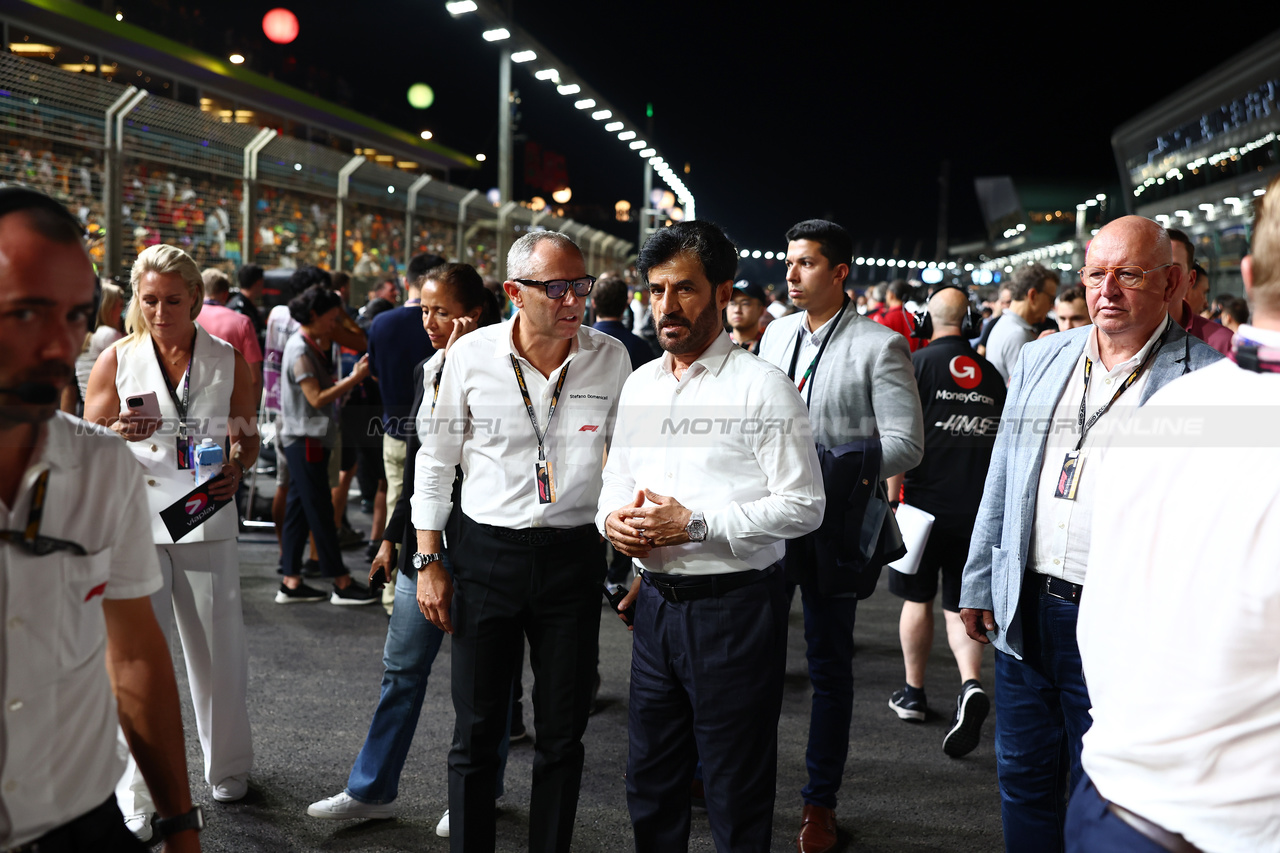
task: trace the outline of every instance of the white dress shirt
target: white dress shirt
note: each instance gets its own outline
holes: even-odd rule
[[[60,412],[42,428],[43,436],[22,479],[14,507],[0,503],[0,527],[21,530],[26,526],[36,479],[44,470],[50,473],[39,535],[72,541],[85,549],[86,557],[59,550],[44,556],[31,556],[13,544],[0,543],[0,611],[3,615],[0,676],[0,849],[25,843],[101,805],[111,794],[126,765],[117,752],[118,714],[105,666],[106,631],[101,599],[129,599],[148,596],[161,588],[161,575],[151,535],[148,502],[139,463],[116,435]]]
[[[817,356],[823,342],[835,321],[835,315],[816,330],[809,332],[806,314],[806,320],[801,323],[799,332],[800,342],[800,347],[794,373],[793,380],[798,389],[809,366]],[[790,352],[794,352],[794,338],[790,344]]]
[[[603,534],[607,514],[632,502],[639,488],[672,497],[691,510],[704,512],[708,533],[706,541],[654,549],[647,558],[635,561],[643,570],[684,575],[705,575],[765,568],[783,557],[786,540],[804,535],[821,525],[826,500],[819,463],[804,402],[784,372],[733,344],[723,332],[677,381],[671,354],[639,367],[623,388],[615,436],[605,469],[596,524]]]
[[[1055,497],[1066,455],[1074,449],[1079,437],[1079,411],[1081,399],[1085,392],[1084,375],[1086,358],[1092,360],[1092,372],[1086,402],[1086,423],[1111,400],[1117,390],[1144,361],[1169,324],[1161,323],[1136,355],[1106,370],[1099,357],[1096,326],[1091,329],[1086,345],[1054,411],[1037,488],[1034,519],[1027,566],[1035,572],[1061,578],[1076,584],[1084,584],[1090,552],[1090,526],[1100,470],[1104,467],[1106,436],[1121,425],[1138,406],[1150,372],[1148,367],[1088,431],[1081,451],[1076,500],[1069,500]]]
[[[1092,704],[1093,725],[1083,740],[1082,764],[1103,796],[1214,853],[1280,850],[1280,456],[1275,427],[1280,406],[1280,375],[1247,371],[1225,360],[1176,380],[1152,396],[1134,418],[1135,422],[1199,419],[1204,428],[1191,441],[1113,445],[1098,483],[1088,586],[1081,600],[1077,637]]]
[[[464,472],[460,509],[476,522],[513,529],[575,527],[591,523],[601,487],[601,468],[617,410],[618,396],[631,370],[630,356],[620,341],[584,326],[579,329],[565,362],[546,378],[513,348],[512,336],[520,315],[512,322],[484,327],[456,341],[444,365],[434,411],[430,410],[434,376],[424,371],[426,414],[420,412],[417,428],[421,446],[416,458],[415,492],[411,499],[413,526],[419,530],[442,530],[452,508],[451,493],[457,464]],[[536,490],[535,469],[538,458],[538,442],[511,363],[512,354],[518,359],[541,430],[548,430],[547,415],[561,371],[569,370],[544,446],[554,481],[556,502],[541,504]]]

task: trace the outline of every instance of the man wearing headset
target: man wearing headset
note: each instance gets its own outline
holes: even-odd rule
[[[927,710],[923,677],[933,641],[933,603],[942,577],[942,601],[948,641],[959,670],[962,684],[951,725],[942,745],[947,755],[959,758],[975,749],[991,703],[980,682],[982,646],[968,636],[959,614],[961,577],[1006,394],[1003,378],[991,363],[974,351],[968,342],[980,328],[981,316],[971,307],[965,290],[949,285],[936,291],[916,323],[916,334],[930,344],[911,355],[924,415],[924,456],[919,465],[906,472],[904,501],[936,517],[916,574],[889,573],[889,590],[904,600],[899,627],[907,684],[893,694],[888,704],[904,721],[924,722]]]

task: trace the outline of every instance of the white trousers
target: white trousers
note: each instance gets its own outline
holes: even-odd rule
[[[248,659],[241,601],[237,541],[231,539],[197,543],[157,545],[164,586],[152,596],[153,611],[168,642],[171,638],[175,616],[185,661],[204,762],[205,780],[211,784],[251,771],[253,754],[247,704]],[[116,791],[124,815],[154,812],[154,803],[135,762],[131,756]]]

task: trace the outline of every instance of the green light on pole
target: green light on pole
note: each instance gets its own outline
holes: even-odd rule
[[[654,113],[653,109],[653,105],[651,102],[646,104],[646,117],[652,118]]]
[[[417,109],[425,109],[431,106],[434,101],[434,93],[431,87],[424,83],[415,83],[408,88],[407,97],[410,105]]]

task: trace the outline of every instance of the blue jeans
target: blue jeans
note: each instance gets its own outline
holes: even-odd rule
[[[400,572],[396,579],[395,602],[388,627],[383,659],[385,668],[379,701],[364,744],[354,764],[345,791],[355,800],[371,804],[384,804],[397,799],[399,779],[416,729],[431,669],[445,634],[423,616],[416,602],[416,576]],[[495,798],[502,796],[506,761],[509,745],[509,724],[508,735],[501,741]],[[450,560],[446,556],[445,567],[451,568]]]
[[[837,596],[821,594],[815,584],[801,584],[807,658],[813,691],[806,759],[808,782],[801,792],[805,804],[835,809],[848,754],[854,687],[852,662],[854,651],[853,633],[858,599],[852,594]]]
[[[1076,636],[1078,605],[1036,592],[1033,574],[1028,574],[1019,608],[1024,637],[1023,660],[997,650],[995,656],[996,754],[1006,851],[1062,851],[1067,794],[1077,785],[1083,773],[1080,761],[1083,735],[1091,725],[1090,707]]]

